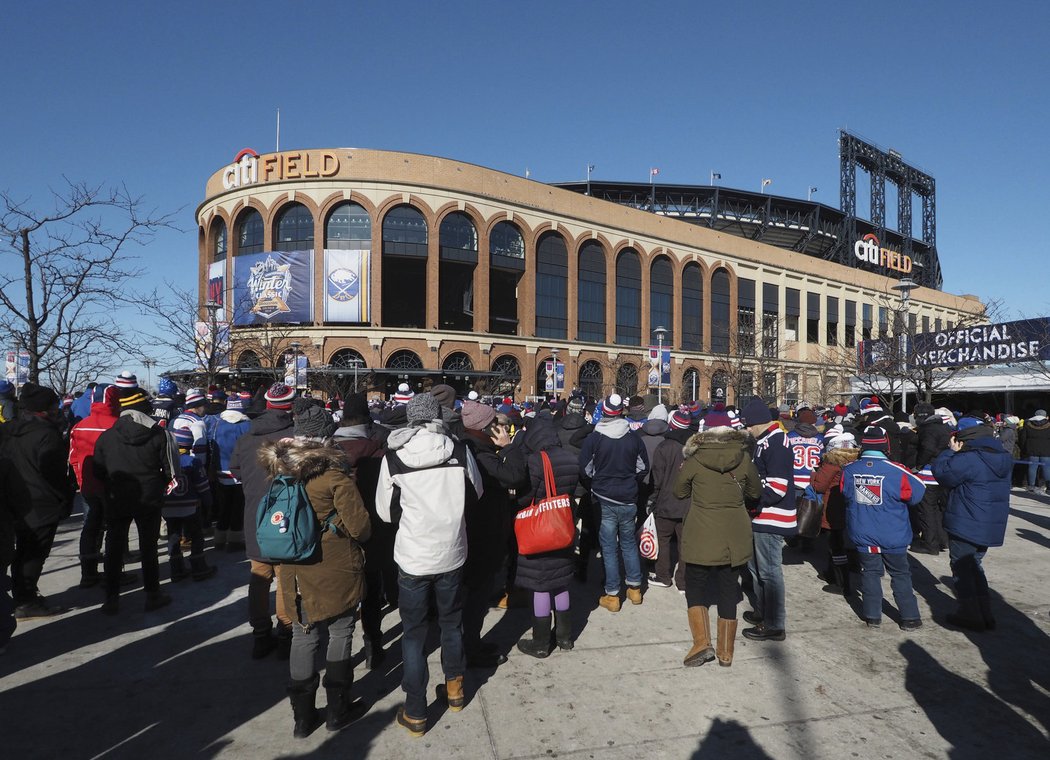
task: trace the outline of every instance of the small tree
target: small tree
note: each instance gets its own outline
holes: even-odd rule
[[[171,215],[160,215],[144,209],[142,199],[131,195],[125,186],[111,190],[67,181],[63,192],[53,192],[53,207],[48,213],[31,208],[28,200],[20,200],[6,192],[0,193],[0,232],[6,242],[0,253],[11,264],[0,268],[0,312],[17,349],[28,353],[30,382],[39,382],[44,376],[62,391],[72,390],[71,384],[116,365],[134,349],[113,312],[132,301],[126,290],[142,271],[132,266],[128,249],[148,243],[159,229],[173,228]]]

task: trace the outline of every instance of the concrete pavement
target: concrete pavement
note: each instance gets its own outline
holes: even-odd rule
[[[247,561],[210,550],[207,557],[221,568],[215,579],[164,587],[175,599],[170,608],[144,614],[141,587],[124,594],[120,616],[111,619],[98,611],[102,591],[77,589],[77,517],[63,525],[40,586],[51,601],[72,608],[60,617],[21,624],[0,663],[0,756],[7,758],[180,758],[190,756],[233,758],[598,758],[610,760],[633,758],[1048,758],[1050,745],[1050,497],[1015,490],[1006,543],[985,560],[1000,627],[990,634],[955,631],[938,624],[953,607],[947,556],[912,556],[913,578],[926,626],[906,635],[887,617],[880,630],[868,630],[844,599],[822,592],[813,565],[823,566],[824,554],[785,551],[789,637],[782,643],[754,643],[738,637],[733,668],[680,666],[689,640],[684,598],[673,589],[650,589],[642,606],[627,605],[616,615],[598,607],[597,560],[589,584],[572,587],[577,648],[537,661],[512,649],[530,624],[531,610],[490,611],[487,636],[511,652],[509,662],[497,670],[470,670],[467,679],[468,706],[452,714],[433,698],[428,735],[415,740],[393,722],[401,700],[397,613],[384,619],[392,654],[379,672],[357,667],[357,692],[374,703],[367,717],[336,735],[321,729],[304,741],[291,738],[292,718],[284,693],[288,664],[274,659],[251,661],[246,599]],[[431,653],[431,694],[441,674],[438,652]],[[360,631],[355,636],[355,662],[361,659]]]

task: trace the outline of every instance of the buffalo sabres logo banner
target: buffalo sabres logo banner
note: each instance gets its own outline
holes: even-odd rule
[[[370,251],[362,250],[341,250],[325,249],[325,287],[324,320],[330,322],[367,323],[371,320],[369,316],[370,282],[369,270],[370,264]]]
[[[312,251],[279,251],[237,256],[234,261],[234,275],[235,307],[234,323],[238,325],[257,324],[262,322],[303,323],[313,320]]]

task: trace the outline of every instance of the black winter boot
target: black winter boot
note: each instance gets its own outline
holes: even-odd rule
[[[293,713],[294,721],[293,737],[298,738],[307,738],[321,723],[321,717],[315,706],[315,698],[319,685],[319,676],[315,673],[312,678],[302,681],[290,680],[287,689],[288,694]]]
[[[326,730],[331,731],[339,731],[367,713],[367,705],[360,700],[351,701],[351,689],[353,681],[353,672],[351,660],[327,662],[323,684],[326,691],[327,701]]]
[[[557,611],[554,612],[555,620],[555,639],[558,648],[564,650],[572,650],[574,647],[572,636],[572,624],[570,611],[566,610],[561,612]]]
[[[552,651],[551,638],[551,617],[548,615],[543,617],[535,617],[533,624],[533,635],[531,639],[524,638],[519,641],[516,647],[523,653],[538,658],[547,658]]]
[[[209,565],[203,555],[190,555],[190,564],[194,581],[201,581],[206,580],[214,576],[217,572],[217,567]]]

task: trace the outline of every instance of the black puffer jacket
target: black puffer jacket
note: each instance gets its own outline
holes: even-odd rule
[[[140,413],[124,412],[113,426],[101,434],[95,446],[93,461],[95,473],[105,486],[107,516],[129,517],[161,509],[167,485],[172,480],[172,468],[169,456],[168,439],[164,429],[155,423],[147,427],[144,422],[151,419]]]
[[[32,415],[4,423],[0,430],[0,500],[6,503],[6,510],[17,520],[31,528],[57,523],[69,515],[73,497],[73,489],[67,474],[68,449],[57,424],[45,418]]]
[[[669,519],[684,519],[688,513],[691,502],[690,497],[678,498],[674,495],[674,485],[684,460],[683,449],[685,444],[696,431],[689,429],[673,429],[664,434],[664,440],[657,446],[653,455],[651,475],[654,491],[653,513],[658,517]]]
[[[520,491],[518,504],[519,510],[538,500],[547,496],[544,479],[544,472],[541,451],[546,451],[552,465],[557,494],[574,494],[579,481],[578,464],[575,455],[561,447],[554,427],[550,422],[537,418],[532,421],[525,433],[523,452],[527,457],[530,485]],[[574,544],[565,549],[536,555],[519,555],[515,585],[528,590],[537,591],[560,591],[567,588],[572,578],[575,565]]]
[[[248,432],[237,439],[230,461],[230,472],[243,483],[244,499],[244,533],[248,559],[265,562],[269,560],[261,556],[256,536],[256,524],[258,505],[269,488],[272,478],[257,457],[259,450],[265,442],[292,436],[293,422],[291,414],[278,410],[268,410],[252,421]]]
[[[1050,420],[1035,421],[1031,419],[1026,422],[1019,435],[1019,441],[1023,455],[1027,457],[1034,456],[1045,457],[1050,456]]]
[[[949,447],[952,430],[939,416],[933,415],[920,422],[917,427],[917,453],[915,463],[916,469],[921,469],[935,460],[940,453]]]

